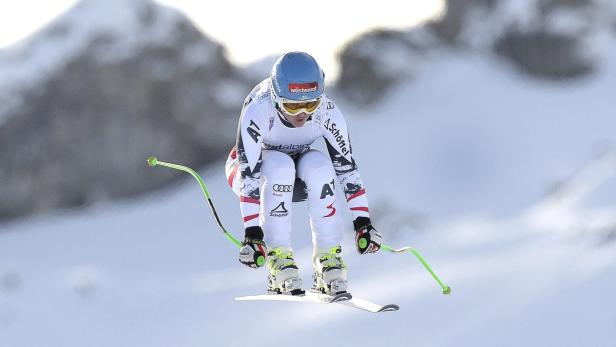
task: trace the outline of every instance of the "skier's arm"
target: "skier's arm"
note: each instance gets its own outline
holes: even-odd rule
[[[355,161],[352,155],[352,149],[348,132],[346,122],[341,112],[333,102],[327,101],[327,113],[323,123],[325,130],[324,136],[328,151],[334,167],[337,176],[346,196],[347,202],[354,219],[353,223],[356,234],[356,243],[358,252],[362,254],[377,252],[380,248],[382,237],[371,224],[366,190],[364,186]]]
[[[355,160],[352,155],[352,149],[347,129],[346,121],[337,106],[333,102],[328,101],[326,115],[323,122],[324,130],[324,139],[334,168],[339,181],[343,189],[350,209],[354,219],[361,217],[369,217],[369,211],[368,202],[365,189],[357,166]]]
[[[237,132],[236,146],[239,164],[240,180],[240,207],[244,225],[248,232],[255,228],[251,228],[259,225],[260,197],[261,157],[263,131],[266,130],[263,119],[257,107],[256,103],[249,99],[247,99],[242,110]],[[258,235],[249,235],[257,237]]]
[[[251,95],[245,100],[242,110],[237,132],[236,146],[240,176],[240,207],[245,229],[245,237],[239,255],[239,261],[243,264],[252,268],[257,268],[264,265],[267,249],[263,239],[263,231],[259,225],[260,199],[261,151],[263,132],[265,128],[262,116],[253,101]]]

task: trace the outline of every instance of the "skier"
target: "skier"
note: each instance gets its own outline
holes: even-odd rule
[[[343,225],[335,192],[342,187],[352,215],[357,249],[360,254],[374,253],[380,249],[382,237],[371,224],[366,193],[354,159],[345,120],[341,111],[324,93],[324,74],[313,57],[303,52],[291,52],[283,55],[275,62],[270,76],[254,87],[244,101],[238,126],[236,143],[229,155],[225,168],[228,184],[238,196],[245,229],[245,237],[239,255],[239,262],[253,268],[261,267],[267,261],[269,293],[300,295],[304,293],[290,242],[292,202],[308,200],[313,243],[313,291],[331,295],[347,292],[346,266],[341,256],[341,243],[343,236]],[[329,159],[324,153],[310,148],[311,144],[320,137],[324,138],[329,154]]]

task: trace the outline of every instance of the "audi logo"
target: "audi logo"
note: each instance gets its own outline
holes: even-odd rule
[[[274,184],[273,186],[273,190],[276,192],[292,192],[293,190],[293,185],[288,185]]]

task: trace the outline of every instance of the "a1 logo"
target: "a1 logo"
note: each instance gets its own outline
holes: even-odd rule
[[[334,191],[335,187],[334,184],[334,180],[331,181],[331,182],[324,184],[322,190],[321,194],[320,199],[323,199],[328,196],[334,196]]]

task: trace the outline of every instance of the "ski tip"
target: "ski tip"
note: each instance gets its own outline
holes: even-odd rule
[[[397,311],[399,310],[399,306],[395,304],[387,304],[389,305],[385,305],[377,312],[382,312]]]
[[[351,300],[352,299],[352,295],[349,293],[340,293],[342,294],[338,294],[333,297],[330,302],[333,303],[338,302]]]
[[[155,156],[151,156],[147,158],[147,162],[149,166],[153,167],[157,165],[157,161],[158,162],[156,157]]]
[[[451,293],[451,288],[449,286],[445,286],[445,288],[443,290],[443,294],[446,295],[450,295]]]

